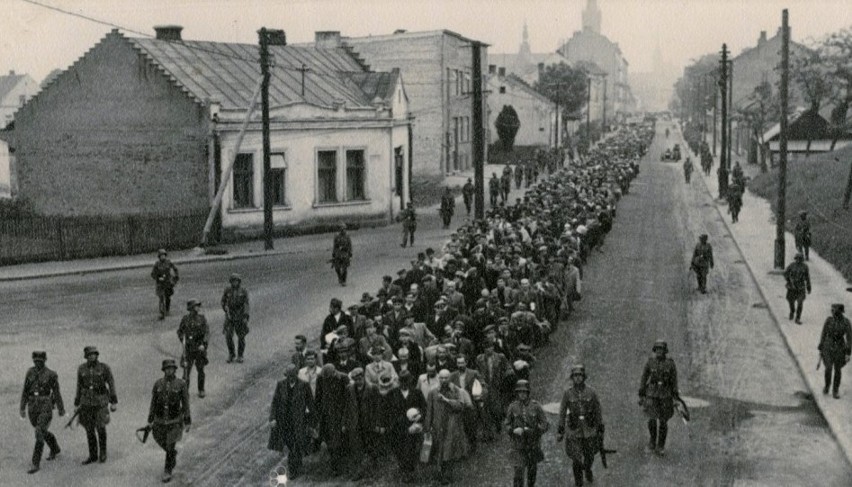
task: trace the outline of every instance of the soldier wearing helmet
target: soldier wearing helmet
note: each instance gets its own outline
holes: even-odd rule
[[[572,386],[564,392],[560,405],[557,440],[561,441],[565,436],[565,452],[572,461],[572,467],[576,486],[582,486],[585,478],[589,483],[593,481],[592,467],[596,453],[600,450],[603,423],[600,402],[595,392],[585,384],[587,376],[584,366],[579,364],[572,367],[570,377]]]
[[[235,350],[233,336],[236,335],[238,340],[236,351],[236,361],[242,364],[245,347],[245,337],[249,331],[248,323],[249,319],[249,296],[247,290],[241,287],[242,277],[235,273],[229,276],[229,285],[224,291],[221,301],[221,305],[225,313],[225,321],[223,327],[229,354],[228,363],[234,362]]]
[[[707,241],[709,237],[705,234],[699,235],[699,241],[694,250],[692,259],[690,269],[694,271],[697,277],[698,289],[701,293],[706,294],[706,283],[709,270],[713,268],[714,264],[712,247]]]
[[[511,436],[513,446],[510,459],[514,467],[514,486],[523,486],[525,475],[527,479],[527,485],[531,487],[535,485],[537,473],[537,464],[544,459],[543,453],[540,445],[541,436],[546,432],[549,426],[541,405],[537,401],[530,399],[530,389],[528,380],[518,380],[514,388],[516,398],[508,407],[504,423]]]
[[[641,379],[639,392],[640,402],[649,418],[647,425],[650,437],[648,450],[662,456],[664,454],[668,428],[667,423],[674,413],[674,400],[679,397],[676,366],[673,360],[667,357],[668,350],[666,341],[657,340],[652,347],[653,355],[646,364]]]
[[[77,386],[74,404],[76,410],[79,414],[79,423],[85,428],[87,439],[89,455],[82,465],[86,465],[96,462],[104,463],[107,458],[107,439],[106,426],[109,422],[109,411],[115,412],[117,408],[117,397],[114,379],[109,366],[99,361],[99,350],[94,346],[85,346],[84,351],[85,363],[79,366],[77,376]]]
[[[794,262],[789,265],[785,270],[784,275],[786,282],[786,298],[788,302],[790,311],[788,319],[793,320],[794,316],[796,324],[801,324],[801,316],[803,308],[803,303],[806,297],[806,294],[810,294],[812,290],[808,267],[804,262],[804,257],[801,253],[797,253],[794,258]]]
[[[179,279],[178,271],[175,265],[169,260],[165,249],[159,249],[158,254],[158,259],[155,263],[150,276],[155,280],[156,286],[155,290],[159,300],[159,319],[163,320],[170,310],[171,297],[174,292],[174,287]]]
[[[32,466],[28,473],[33,474],[39,470],[44,446],[46,442],[51,452],[46,459],[53,460],[61,451],[54,435],[48,431],[52,416],[53,407],[56,407],[60,416],[64,416],[65,412],[59,386],[57,373],[45,366],[47,355],[46,351],[35,351],[31,354],[34,365],[27,371],[20,403],[20,414],[22,419],[27,417],[28,412],[31,425],[35,428],[35,435],[36,441],[32,458]]]
[[[188,383],[176,376],[177,365],[173,359],[164,359],[161,368],[164,374],[163,378],[156,381],[153,388],[147,423],[157,444],[165,451],[165,464],[161,482],[166,483],[172,480],[172,472],[176,464],[176,443],[181,440],[183,433],[189,431],[191,423]]]
[[[331,264],[338,277],[338,281],[341,286],[346,286],[348,269],[352,256],[352,240],[346,232],[347,227],[345,223],[340,223],[339,228],[339,233],[334,237]]]

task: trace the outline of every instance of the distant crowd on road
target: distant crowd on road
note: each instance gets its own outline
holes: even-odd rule
[[[374,475],[393,452],[403,481],[417,479],[418,464],[435,464],[441,483],[452,483],[453,464],[475,455],[480,441],[492,442],[508,431],[516,480],[533,486],[541,457],[540,438],[549,427],[539,404],[530,399],[530,377],[536,366],[535,350],[548,342],[558,323],[568,317],[582,295],[583,268],[593,251],[601,249],[615,217],[617,203],[639,171],[638,162],[654,135],[650,128],[622,129],[583,158],[560,169],[558,156],[541,158],[549,175],[510,205],[494,199],[485,219],[471,221],[459,227],[439,252],[427,248],[394,278],[386,275],[376,293],[364,292],[360,302],[347,305],[334,298],[321,328],[319,350],[308,349],[306,336],[296,336],[296,348],[283,380],[278,383],[270,411],[269,449],[286,452],[289,478],[303,474],[303,456],[320,453],[325,443],[324,470],[335,477],[352,471],[356,480]],[[556,429],[575,465],[575,481],[592,480],[591,466],[594,455],[601,452],[603,425],[593,391],[585,387],[585,369],[580,365],[572,371],[573,391],[563,403],[563,424]],[[497,181],[501,190],[508,174],[520,173],[518,167]],[[537,179],[533,171],[527,181]]]

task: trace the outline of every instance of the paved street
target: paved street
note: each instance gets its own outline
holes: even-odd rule
[[[583,361],[603,403],[609,447],[617,449],[606,472],[596,465],[600,485],[847,485],[851,470],[815,407],[742,260],[699,181],[684,185],[680,165],[659,163],[660,134],[639,177],[619,206],[616,224],[601,253],[595,253],[587,269],[580,311],[558,329],[549,346],[541,350],[533,382],[533,395],[545,404],[559,401],[570,364]],[[315,335],[331,296],[352,303],[364,289],[374,291],[382,275],[406,265],[414,251],[398,247],[399,229],[395,226],[353,233],[356,254],[348,288],[339,288],[327,263],[329,242],[295,254],[183,266],[172,317],[156,322],[156,303],[147,269],[4,283],[0,287],[8,332],[3,337],[0,364],[3,368],[2,397],[6,414],[0,422],[10,441],[3,442],[0,481],[8,485],[25,485],[32,429],[15,419],[21,379],[32,347],[43,346],[49,353],[48,365],[58,371],[67,406],[73,402],[74,371],[86,343],[100,346],[102,360],[112,366],[118,382],[119,408],[110,425],[110,460],[106,465],[78,466],[86,453],[82,429],[62,430],[63,419],[53,423],[64,453],[39,473],[39,484],[90,485],[97,482],[125,485],[156,485],[163,453],[151,442],[142,447],[131,434],[144,424],[151,384],[159,375],[159,359],[180,354],[174,332],[186,298],[201,298],[213,333],[206,399],[192,398],[194,429],[180,447],[177,483],[200,485],[259,485],[278,458],[266,450],[265,418],[272,389],[295,333]],[[635,401],[639,375],[655,338],[666,338],[680,371],[680,389],[692,405],[694,418],[689,427],[672,420],[668,455],[662,459],[645,453],[645,419]],[[225,365],[226,350],[219,332],[223,317],[217,303],[228,273],[241,272],[252,296],[252,319],[246,364]],[[491,444],[458,471],[462,484],[505,485],[512,472],[502,461],[506,443]],[[710,276],[708,296],[694,293],[694,277],[686,272],[693,244],[700,233],[710,233],[718,264]],[[540,485],[565,485],[571,468],[550,432],[545,441],[546,462],[540,467]],[[437,215],[424,213],[417,250],[438,246],[449,232],[438,230]],[[377,484],[395,484],[395,462],[389,462]],[[321,472],[307,476],[304,484],[331,485]]]

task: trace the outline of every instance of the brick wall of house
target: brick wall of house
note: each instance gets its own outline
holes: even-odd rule
[[[22,109],[16,117],[15,140],[19,196],[32,202],[37,211],[47,214],[76,215],[134,215],[156,213],[187,213],[208,208],[207,116],[205,110],[186,96],[116,32],[109,34]]]

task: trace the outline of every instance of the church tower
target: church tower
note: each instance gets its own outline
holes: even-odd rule
[[[528,34],[528,29],[527,24],[525,19],[523,27],[522,40],[519,49],[519,54],[520,58],[526,60],[531,59],[531,51],[529,43]]]
[[[587,0],[587,5],[582,14],[583,30],[588,30],[598,34],[601,34],[601,25],[602,15],[596,0]]]

